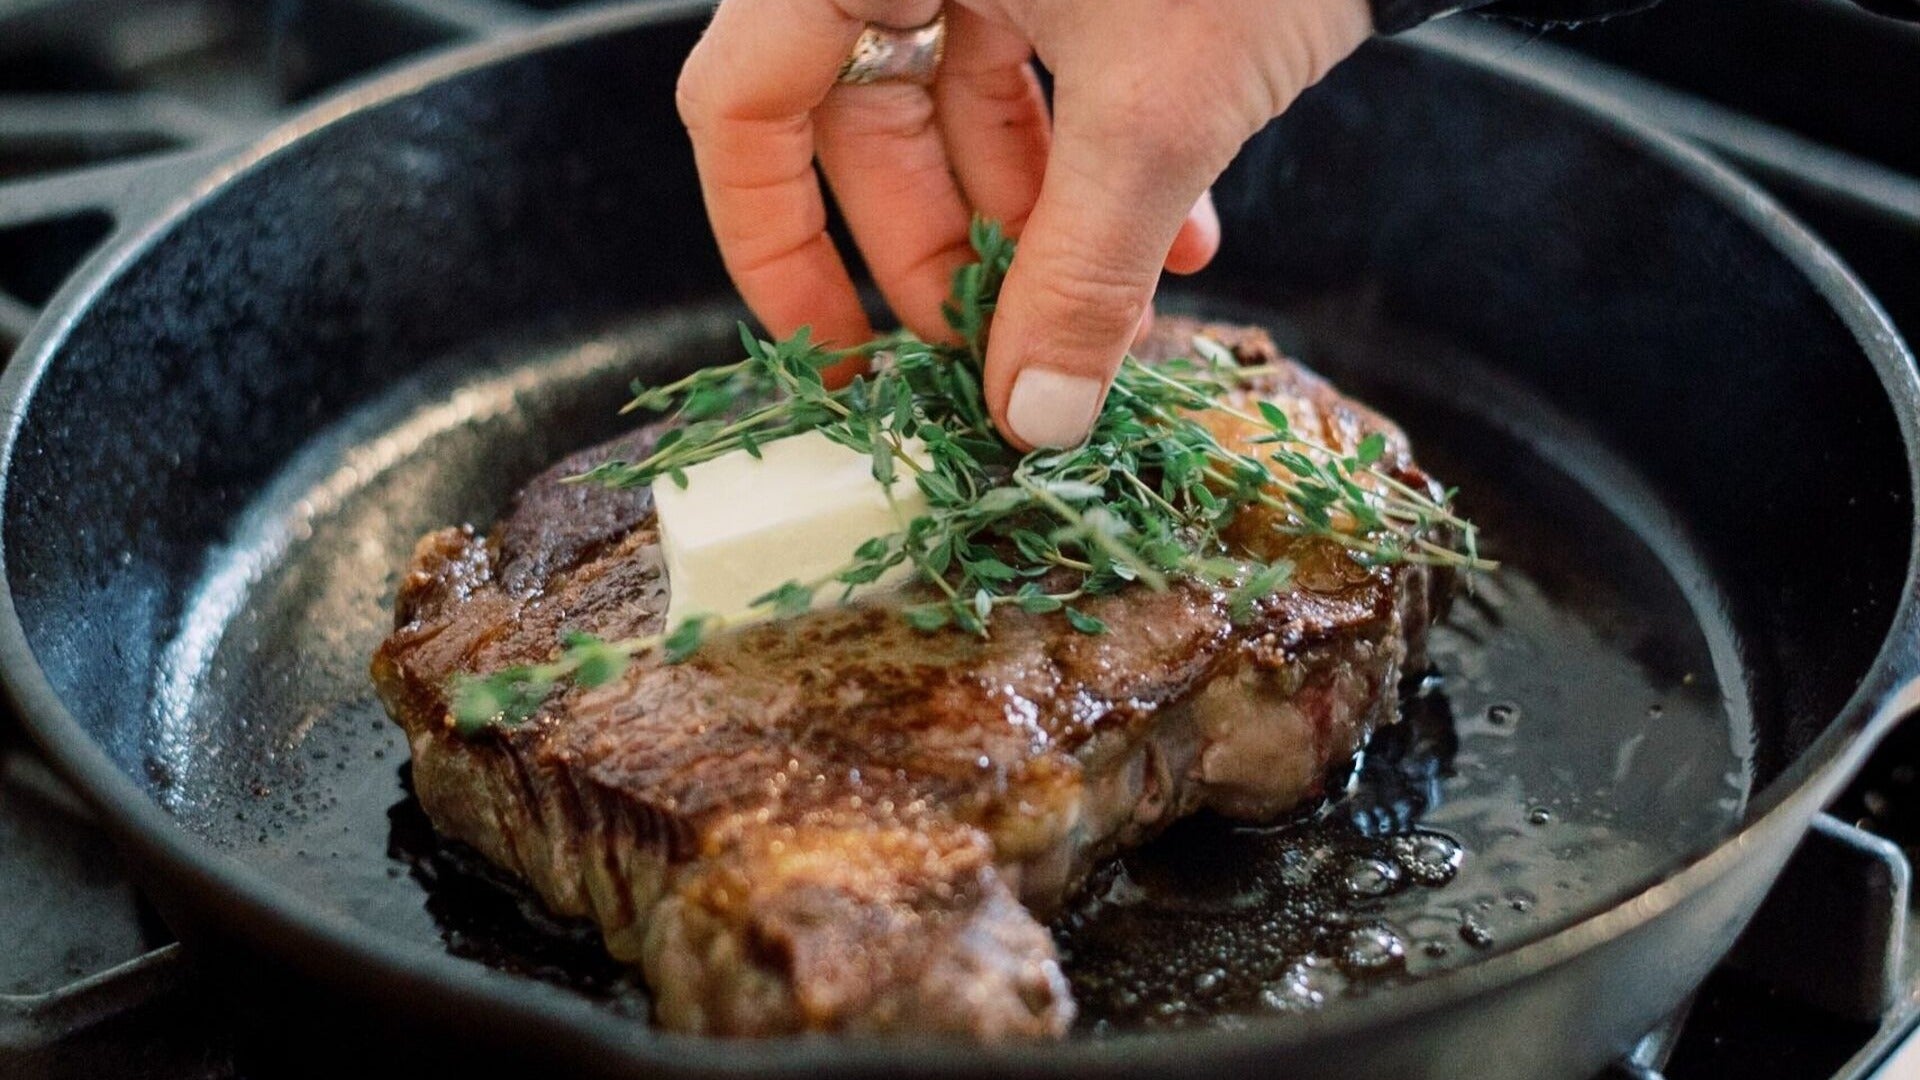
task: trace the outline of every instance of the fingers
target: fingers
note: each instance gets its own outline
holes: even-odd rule
[[[870,338],[871,329],[844,264],[826,232],[826,212],[813,170],[812,125],[805,118],[781,124],[763,121],[735,121],[696,138],[696,154],[708,216],[728,272],[743,299],[774,337],[785,337],[804,325],[812,325],[816,340],[847,346]]]
[[[1011,236],[1018,238],[1039,196],[1051,142],[1051,123],[1045,98],[1031,64],[1032,48],[1016,30],[982,17],[963,6],[949,7],[948,51],[934,94],[952,168],[976,214],[1001,224]],[[1196,205],[1173,245],[1167,268],[1174,273],[1192,273],[1204,267],[1219,247],[1219,222],[1209,197]]]
[[[949,168],[946,148],[936,123],[934,101],[924,88],[902,85],[844,86],[831,93],[816,114],[818,155],[822,169],[877,285],[895,314],[918,336],[936,340],[952,336],[941,311],[954,270],[972,259],[968,242],[969,210]]]
[[[1110,0],[1095,6],[1046,6],[1031,29],[1038,53],[1056,73],[1053,145],[1037,202],[1021,238],[1020,250],[1001,292],[988,347],[984,385],[990,409],[1003,435],[1020,448],[1075,445],[1086,438],[1127,346],[1143,324],[1160,271],[1193,272],[1210,260],[1219,245],[1219,219],[1205,192],[1246,139],[1363,42],[1372,29],[1367,0],[1228,0],[1206,5],[1168,5],[1156,0]]]
[[[1202,195],[1180,226],[1163,265],[1166,271],[1178,274],[1191,274],[1204,268],[1218,251],[1221,236],[1220,223],[1209,192]],[[1151,296],[1134,335],[1133,346],[1137,348],[1151,334],[1156,314]]]
[[[1104,399],[1107,386],[1145,317],[1160,271],[1189,218],[1202,212],[1178,265],[1197,268],[1217,245],[1218,221],[1195,207],[1238,145],[1238,134],[1186,124],[1177,111],[1165,108],[1154,118],[1138,103],[1117,103],[1106,97],[1069,97],[1062,81],[1053,150],[1040,195],[1002,292],[989,342],[984,383],[988,402],[1003,435],[1022,448],[1070,446],[1083,441]]]
[[[1220,224],[1205,190],[1244,138],[1362,40],[1370,28],[1366,0],[1242,0],[1168,10],[1160,0],[1033,6],[1013,29],[986,21],[970,5],[952,4],[949,58],[932,95],[898,86],[835,89],[836,73],[866,21],[909,27],[934,17],[941,0],[724,0],[680,80],[680,109],[692,137],[708,209],[728,270],[747,301],[776,335],[810,323],[821,341],[853,345],[872,333],[844,266],[826,233],[824,200],[812,167],[816,152],[883,291],[907,324],[926,337],[945,334],[938,308],[952,269],[966,260],[962,240],[970,207],[1021,234],[1021,252],[1002,293],[987,358],[986,391],[996,422],[1017,446],[1068,445],[1084,439],[1127,344],[1144,327],[1159,272],[1193,273],[1214,257]],[[1030,40],[1060,77],[1054,130],[1028,63]]]
[[[810,323],[818,340],[848,346],[868,339],[872,333],[847,272],[826,231],[823,198],[813,171],[814,129],[811,114],[834,87],[837,71],[867,19],[929,19],[938,8],[935,0],[725,0],[683,69],[676,97],[691,138],[707,211],[728,272],[745,300],[773,334],[783,336]]]
[[[948,49],[933,94],[952,167],[970,204],[979,215],[999,223],[1013,236],[1018,237],[1040,194],[1051,138],[1047,106],[1038,80],[1029,63],[1033,48],[1014,30],[986,19],[961,4],[949,6]]]
[[[1177,274],[1193,274],[1204,268],[1218,252],[1221,240],[1221,224],[1209,191],[1205,192],[1191,209],[1176,235],[1165,260],[1165,270]]]

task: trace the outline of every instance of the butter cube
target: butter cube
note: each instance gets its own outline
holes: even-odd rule
[[[908,466],[897,462],[892,504],[874,476],[869,457],[812,431],[760,445],[760,459],[740,450],[684,469],[686,488],[665,477],[653,485],[669,589],[668,629],[696,613],[731,618],[748,613],[753,600],[789,581],[811,581],[843,566],[867,539],[896,532],[928,508]],[[912,573],[904,564],[857,592],[897,586]],[[815,593],[816,604],[833,603],[846,588],[834,582]],[[909,439],[904,446],[911,459],[925,463],[924,448]]]

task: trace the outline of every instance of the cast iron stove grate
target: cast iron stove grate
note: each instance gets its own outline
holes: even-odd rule
[[[69,203],[76,174],[95,187],[135,181],[139,161],[161,155],[214,157],[336,85],[433,48],[521,30],[574,5],[565,0],[0,0],[0,356],[12,351],[61,283],[118,225],[105,214]],[[1920,127],[1920,28],[1874,20],[1840,0],[1670,0],[1655,12],[1539,39],[1458,19],[1438,33],[1502,36],[1544,74],[1596,88],[1753,175],[1819,231],[1859,272],[1911,339],[1920,328],[1920,163],[1911,134]],[[1762,1080],[1866,1080],[1920,1020],[1920,951],[1903,948],[1907,930],[1920,922],[1909,898],[1909,858],[1920,849],[1920,729],[1897,732],[1814,831],[1740,946],[1702,990],[1689,1010],[1610,1071],[1619,1078],[1690,1080],[1736,1075]],[[284,1071],[273,1048],[254,1045],[222,1017],[186,957],[132,888],[109,843],[6,717],[0,722],[0,1075],[269,1080]]]

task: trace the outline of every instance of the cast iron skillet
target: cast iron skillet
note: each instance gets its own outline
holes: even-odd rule
[[[1911,357],[1846,270],[1772,203],[1721,168],[1530,66],[1451,36],[1372,46],[1255,142],[1219,189],[1229,245],[1185,303],[1291,319],[1309,356],[1407,422],[1429,457],[1465,480],[1503,553],[1600,635],[1641,632],[1639,663],[1707,693],[1736,766],[1719,786],[1722,815],[1678,841],[1651,873],[1613,882],[1610,901],[1449,972],[1307,1015],[1252,1019],[1237,1030],[1136,1035],[988,1049],[910,1041],[707,1041],[661,1035],[565,990],[453,957],[422,918],[418,886],[381,868],[400,743],[369,706],[361,664],[382,630],[384,592],[414,532],[453,519],[485,520],[517,482],[561,451],[605,434],[624,379],[690,365],[724,340],[730,310],[670,101],[673,70],[699,28],[699,5],[679,3],[597,13],[515,41],[465,49],[349,91],[189,182],[159,169],[111,194],[75,189],[66,208],[116,214],[120,238],[65,290],[6,372],[1,658],[14,707],[125,844],[169,922],[219,972],[242,1021],[302,1035],[295,1058],[310,1063],[399,1031],[380,1061],[427,1072],[463,1059],[630,1074],[1220,1075],[1506,1077],[1589,1074],[1678,1004],[1730,944],[1816,812],[1881,734],[1920,703],[1913,499],[1920,391]],[[1621,815],[1658,796],[1659,784],[1611,795]],[[1572,711],[1598,691],[1574,686],[1563,696]]]

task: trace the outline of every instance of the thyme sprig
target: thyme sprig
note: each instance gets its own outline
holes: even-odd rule
[[[568,635],[552,661],[455,679],[451,721],[463,734],[525,722],[562,682],[594,687],[617,677],[634,657],[658,650],[669,663],[686,659],[710,635],[738,622],[804,613],[827,588],[844,600],[858,587],[906,566],[931,595],[902,609],[916,629],[987,635],[996,611],[1009,606],[1034,614],[1060,613],[1074,630],[1095,635],[1108,629],[1079,602],[1133,585],[1161,590],[1182,579],[1223,590],[1231,617],[1241,621],[1292,579],[1291,562],[1254,560],[1228,543],[1223,534],[1248,508],[1265,508],[1281,533],[1327,538],[1363,565],[1414,562],[1470,569],[1492,566],[1478,556],[1474,527],[1451,511],[1452,491],[1438,495],[1410,486],[1386,467],[1387,439],[1376,431],[1345,452],[1301,435],[1282,408],[1255,397],[1250,412],[1234,403],[1235,394],[1269,372],[1240,365],[1219,343],[1196,337],[1193,355],[1153,365],[1126,358],[1086,443],[1072,449],[1019,452],[994,430],[981,383],[987,332],[1015,247],[997,226],[976,221],[970,237],[979,260],[957,271],[944,312],[958,343],[934,343],[900,331],[853,349],[829,350],[815,344],[805,329],[782,341],[764,341],[741,327],[745,358],[654,387],[636,383],[623,412],[657,413],[676,424],[639,461],[609,460],[570,480],[618,489],[669,481],[685,487],[687,467],[736,451],[755,455],[766,442],[812,430],[870,457],[874,479],[889,490],[904,470],[925,497],[928,508],[892,534],[868,538],[836,570],[812,582],[788,581],[755,600],[747,614],[727,620],[696,614],[664,633],[609,642],[580,632]],[[1221,410],[1258,432],[1252,453],[1228,446],[1197,416]],[[837,390],[824,385],[822,370],[855,355],[878,359],[872,372]]]

